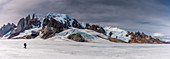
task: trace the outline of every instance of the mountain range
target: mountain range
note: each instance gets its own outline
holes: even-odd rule
[[[162,41],[157,38],[153,38],[153,37],[142,32],[132,32],[117,28],[117,27],[108,26],[104,27],[100,27],[102,26],[96,24],[82,23],[79,22],[74,18],[66,14],[61,14],[49,13],[44,17],[39,17],[34,13],[31,17],[31,15],[26,16],[25,18],[21,18],[18,22],[17,24],[12,23],[8,23],[8,24],[1,27],[0,30],[0,36],[1,38],[14,39],[34,39],[39,38],[47,40],[50,39],[59,39],[75,41],[80,42],[112,42],[129,43],[141,43],[158,44],[166,44],[166,42]]]

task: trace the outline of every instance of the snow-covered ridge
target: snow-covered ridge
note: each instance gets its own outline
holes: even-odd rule
[[[55,19],[55,20],[60,22],[64,24],[69,21],[69,22],[72,27],[73,18],[70,16],[66,14],[59,14],[53,13],[49,13],[47,14],[48,18],[52,18],[51,17]]]
[[[127,33],[127,31],[117,28],[118,27],[106,26],[108,27],[104,27],[105,31],[106,31],[106,35],[110,36],[109,35],[109,33],[112,32],[112,36],[110,37],[115,38],[117,37],[117,38],[126,42],[128,42],[130,40],[130,36],[126,37]]]

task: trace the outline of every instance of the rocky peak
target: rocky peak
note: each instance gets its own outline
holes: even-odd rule
[[[43,35],[42,38],[45,39],[46,39],[54,35],[56,34],[54,33],[58,33],[69,28],[69,27],[73,27],[81,29],[83,28],[79,22],[75,19],[71,17],[66,14],[60,14],[50,13],[46,16],[45,17],[43,21],[42,31]]]
[[[33,14],[32,19],[31,18],[29,14],[26,18],[21,18],[18,23],[16,27],[16,29],[12,30],[12,32],[10,33],[12,33],[9,38],[13,38],[11,37],[18,35],[19,33],[24,31],[33,27],[41,27],[41,23],[38,19],[37,21],[37,18],[34,17],[37,15]]]
[[[167,44],[165,42],[161,41],[158,39],[152,38],[152,36],[148,35],[146,35],[146,34],[142,32],[143,33],[137,32],[133,33],[132,31],[130,34],[130,32],[126,35],[130,35],[131,37],[131,41],[130,39],[129,43],[147,43],[154,44],[152,43],[157,44]]]
[[[7,33],[15,28],[16,26],[13,22],[12,24],[10,23],[6,24],[8,25],[3,25],[0,29],[0,37],[1,37]]]
[[[21,18],[18,23],[17,26],[17,30],[16,31],[18,32],[27,27],[38,26],[40,27],[40,23],[41,25],[40,21],[37,20],[37,18],[35,18],[35,14],[34,13],[31,20],[31,18],[29,14],[26,18]]]
[[[49,38],[55,35],[55,34],[60,32],[64,30],[64,26],[63,28],[64,24],[60,22],[55,20],[55,19],[51,17],[49,21],[47,20],[43,20],[46,22],[43,22],[42,34],[43,34],[42,38],[45,39]],[[45,17],[45,19],[46,19],[46,18]],[[48,24],[47,25],[47,23],[48,23]]]

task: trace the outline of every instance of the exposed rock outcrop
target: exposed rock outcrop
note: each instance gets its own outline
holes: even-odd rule
[[[91,26],[88,24],[87,23],[85,29],[88,29],[93,30],[100,33],[105,34],[105,31],[102,26],[101,28],[99,25],[94,25],[94,24]]]
[[[31,35],[26,35],[22,37],[13,38],[16,39],[33,39],[39,35],[39,32],[33,31],[32,31]]]
[[[111,31],[109,34],[109,37],[111,37],[113,33]]]
[[[46,28],[44,27],[47,26],[50,21],[49,22],[48,18],[45,18],[43,21],[43,25],[42,29]]]
[[[43,35],[42,38],[45,39],[49,38],[55,35],[55,34],[60,32],[64,30],[63,26],[65,25],[60,22],[55,20],[56,19],[51,18],[49,22],[48,21],[48,25],[45,24],[47,22],[43,22],[45,23],[43,24],[47,26],[42,26],[44,27],[42,31]]]
[[[33,31],[31,33],[31,37],[33,38],[37,37],[40,33],[41,32]]]
[[[117,42],[124,43],[128,43],[124,41],[116,38],[111,38],[110,36],[107,40],[111,41],[112,42]]]
[[[72,26],[76,28],[83,29],[83,28],[80,23],[77,23],[79,22],[75,19],[73,19]]]
[[[129,43],[144,43],[157,44],[167,44],[165,42],[161,41],[158,39],[153,38],[150,36],[143,33],[138,32],[132,33],[134,32],[128,32],[127,36],[130,35],[131,35],[131,41],[130,39]]]
[[[68,39],[69,39],[79,42],[88,42],[80,35],[82,34],[76,33],[74,34],[73,34],[69,36],[68,35]]]

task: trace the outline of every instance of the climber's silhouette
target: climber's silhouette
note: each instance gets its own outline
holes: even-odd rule
[[[26,48],[27,44],[25,43],[24,42],[24,47],[26,50],[27,46]]]

